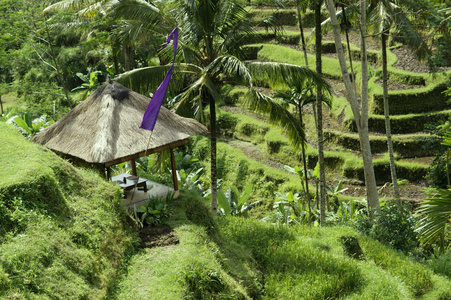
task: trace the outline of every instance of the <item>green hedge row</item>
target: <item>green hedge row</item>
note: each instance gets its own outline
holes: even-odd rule
[[[390,92],[388,96],[390,108],[390,115],[400,115],[412,113],[421,113],[433,111],[438,111],[449,108],[451,107],[447,102],[447,98],[441,93],[446,90],[449,84],[448,81],[438,81],[438,84],[430,84],[424,88],[408,90],[396,91]],[[384,114],[383,103],[383,96],[382,92],[374,92],[370,109],[370,113],[382,115]]]
[[[258,25],[262,23],[266,19],[272,16],[276,18],[280,25],[289,26],[295,26],[299,23],[297,21],[296,10],[292,9],[277,9],[279,10],[271,9],[253,9],[249,12],[251,20]]]
[[[246,115],[228,113],[220,110],[219,117],[221,126],[228,126],[227,128],[221,127],[221,132],[233,132],[233,137],[259,145],[264,144],[264,147],[260,147],[267,157],[276,162],[292,166],[300,164],[299,153],[295,153],[289,143],[288,139],[277,129],[273,128],[268,124]],[[327,152],[325,154],[326,171],[332,173],[339,174],[352,179],[363,181],[363,166],[360,160],[355,158],[353,154],[341,152]],[[394,145],[395,151],[403,157],[412,157],[419,156],[434,155],[435,153],[421,149],[424,142],[416,139],[417,135],[408,135],[410,136],[394,137]],[[344,148],[356,151],[360,151],[360,146],[357,134],[349,134],[325,130],[324,133],[325,142],[343,146]],[[400,168],[399,177],[413,181],[422,180],[428,167],[412,163],[403,163],[397,162]],[[390,182],[389,164],[387,159],[375,159],[375,169],[379,183]],[[386,153],[387,149],[386,138],[383,136],[371,137],[372,153]],[[315,149],[307,145],[308,167],[313,170],[316,165],[317,159],[317,154]],[[223,121],[232,119],[234,121]]]
[[[395,162],[396,167],[397,177],[401,179],[406,179],[411,182],[422,180],[426,175],[428,166],[420,164],[409,163],[403,162]],[[377,160],[373,160],[373,163],[376,180],[377,185],[382,185],[387,182],[391,182],[391,178],[390,169],[389,163],[387,159],[381,159]],[[360,181],[364,183],[364,177],[363,164],[351,166],[347,164],[343,169],[343,175],[348,178],[355,178]]]
[[[394,151],[402,157],[408,158],[411,157],[418,157],[434,155],[436,153],[432,150],[426,150],[422,148],[426,141],[418,140],[418,137],[428,135],[405,135],[401,136],[392,136]],[[326,143],[333,145],[339,145],[346,149],[357,151],[360,151],[360,142],[357,134],[353,133],[346,133],[329,130],[324,130],[324,138]],[[372,153],[383,153],[387,152],[387,144],[385,136],[371,136],[370,139]]]
[[[448,120],[451,116],[451,110],[444,110],[446,111],[435,112],[431,112],[420,114],[416,114],[400,115],[390,116],[390,125],[392,134],[408,134],[410,133],[423,132],[425,124],[433,124]],[[369,131],[372,132],[385,134],[385,118],[381,115],[369,115]],[[357,128],[354,119],[348,119],[343,122],[343,127],[352,132],[357,132]]]
[[[250,17],[252,21],[256,24],[261,24],[263,20],[269,18],[270,16],[274,16],[281,26],[298,26],[297,13],[295,8],[287,9],[263,9],[253,8],[250,12]],[[315,26],[314,11],[309,10],[301,16],[302,25],[307,28]],[[324,20],[328,17],[328,13],[325,11],[320,14],[322,14],[321,19]]]
[[[322,44],[322,52],[325,53],[336,53],[335,41],[323,41]],[[379,59],[379,55],[380,55],[379,51],[368,49],[367,52],[368,61],[372,63],[377,63]],[[352,60],[360,60],[360,48],[359,48],[355,45],[351,43],[350,44]],[[347,48],[346,40],[342,40],[342,44],[343,48],[346,52],[346,55],[348,55]]]

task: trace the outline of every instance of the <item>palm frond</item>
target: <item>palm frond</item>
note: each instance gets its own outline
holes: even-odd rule
[[[439,241],[443,242],[443,237],[446,225],[449,224],[451,217],[451,189],[438,189],[433,193],[428,193],[432,198],[427,198],[425,202],[420,203],[419,207],[416,214],[418,218],[417,229],[421,243],[425,245],[430,245]]]
[[[123,18],[129,20],[139,20],[143,23],[149,22],[153,23],[156,21],[153,19],[157,19],[161,20],[162,16],[161,17],[159,8],[148,2],[143,0],[119,0],[113,4],[108,12],[108,16],[115,18]]]
[[[311,81],[317,89],[321,90],[324,95],[331,95],[331,86],[317,73],[307,68],[290,64],[267,62],[247,62],[246,65],[254,81],[267,81],[273,89],[284,89],[299,85],[299,84],[307,81]]]
[[[235,82],[243,83],[247,85],[252,86],[252,78],[245,64],[235,56],[228,55],[224,55],[217,58],[212,62],[205,68],[205,72],[209,73],[212,77],[216,77],[222,74],[228,77],[233,77]]]
[[[153,93],[163,80],[171,65],[166,65],[164,66],[153,66],[135,69],[118,75],[114,80],[115,80],[122,84],[139,93],[144,94]],[[174,90],[182,90],[184,81],[183,79],[184,75],[200,74],[201,70],[197,66],[189,64],[174,64],[173,78],[170,80],[169,91]]]
[[[268,116],[270,124],[277,126],[285,131],[291,144],[295,150],[299,150],[300,144],[305,142],[305,133],[298,120],[293,117],[291,113],[271,97],[265,95],[251,88],[250,87],[247,97],[247,103],[250,109]]]
[[[88,12],[96,10],[101,10],[103,13],[110,4],[111,6],[112,0],[63,0],[46,7],[43,11],[44,14],[54,11],[61,10],[80,10],[79,14],[83,15]]]
[[[198,102],[197,101],[197,100],[201,100],[199,96],[201,92],[201,89],[203,85],[203,78],[201,77],[202,78],[198,78],[195,82],[188,86],[188,88],[183,92],[178,95],[177,94],[177,99],[173,109],[176,113],[179,109],[182,109],[187,106],[187,103],[191,102],[195,102],[200,107],[202,107],[202,101]],[[197,116],[199,117],[199,112],[197,112]],[[196,113],[193,114],[196,115]]]

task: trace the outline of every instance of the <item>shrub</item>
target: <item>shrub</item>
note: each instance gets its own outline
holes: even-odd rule
[[[357,219],[355,228],[363,233],[367,234],[381,242],[391,246],[395,249],[405,252],[409,252],[418,246],[417,234],[415,231],[415,220],[414,216],[410,214],[408,204],[401,204],[395,201],[388,201],[376,212],[374,220],[361,216]]]
[[[229,136],[233,135],[233,133],[238,122],[237,118],[231,114],[221,110],[217,110],[216,115],[216,124],[218,132],[224,135]],[[207,126],[209,130],[210,122],[209,120],[210,118],[209,110],[205,112],[205,113],[207,120]]]
[[[451,164],[449,160],[446,153],[437,156],[434,160],[432,164],[428,169],[426,177],[430,182],[432,184],[436,187],[441,188],[446,188],[448,185],[447,174],[447,170],[451,170]]]
[[[433,273],[441,274],[446,276],[451,279],[451,250],[448,250],[445,254],[438,257],[432,257],[427,261],[427,265],[435,272]]]
[[[144,224],[153,225],[158,225],[171,216],[173,209],[173,200],[174,202],[173,194],[169,194],[165,197],[157,197],[159,196],[149,197],[148,201],[144,204],[134,210],[136,219],[142,227]]]

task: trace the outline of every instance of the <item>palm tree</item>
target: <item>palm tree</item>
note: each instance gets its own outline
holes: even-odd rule
[[[104,15],[106,11],[114,2],[114,0],[63,0],[52,4],[45,8],[43,12],[46,13],[57,10],[66,10],[70,9],[73,10],[77,10],[77,16],[89,16],[91,17],[99,13]]]
[[[211,207],[213,211],[217,210],[216,146],[216,112],[215,107],[220,95],[220,88],[224,83],[243,84],[249,87],[248,95],[250,108],[256,111],[265,112],[269,117],[269,122],[285,128],[294,147],[299,147],[304,141],[304,133],[298,121],[275,100],[253,89],[253,80],[264,80],[268,82],[275,88],[293,85],[308,79],[321,89],[329,91],[329,86],[321,77],[314,72],[302,67],[286,64],[259,62],[244,62],[240,60],[240,45],[253,31],[246,11],[233,0],[185,0],[178,3],[172,14],[180,33],[179,43],[180,47],[179,56],[181,63],[177,63],[174,67],[175,84],[180,83],[182,78],[189,80],[189,85],[178,95],[175,110],[180,109],[188,103],[196,107],[195,113],[200,116],[204,106],[209,106],[210,116],[211,162]],[[131,82],[133,89],[150,90],[158,85],[169,66],[155,66],[132,70],[120,75],[117,79],[125,83]]]
[[[290,92],[282,92],[280,91],[275,94],[275,98],[280,98],[286,104],[288,109],[289,105],[293,106],[298,109],[299,115],[299,122],[303,130],[305,130],[303,118],[303,109],[305,105],[316,103],[316,98],[312,92],[313,86],[307,81],[292,88]],[[306,196],[307,202],[309,209],[309,222],[312,218],[311,210],[308,178],[309,180],[308,172],[306,156],[305,147],[305,143],[302,143],[301,146],[302,158],[303,162],[304,180],[303,188]],[[329,97],[322,97],[322,101],[331,109],[331,102]]]
[[[326,195],[325,172],[324,156],[323,143],[323,136],[322,113],[323,93],[317,88],[316,97],[316,108],[313,110],[316,111],[316,129],[317,133],[318,155],[319,176],[320,214],[320,220],[321,224],[325,224],[326,198],[325,200]],[[321,16],[321,7],[323,3],[323,0],[314,0],[315,20],[315,57],[316,71],[318,74],[322,74],[322,47]]]
[[[394,154],[393,145],[391,137],[391,129],[389,115],[388,86],[387,55],[387,41],[390,31],[395,32],[402,32],[402,34],[408,38],[404,39],[411,48],[421,51],[416,51],[420,58],[424,57],[426,53],[426,47],[420,47],[423,45],[423,41],[418,33],[414,28],[412,24],[401,8],[391,1],[387,0],[382,0],[378,1],[372,0],[369,5],[369,15],[370,13],[372,23],[377,25],[376,32],[380,33],[381,37],[382,65],[384,112],[386,132],[392,182],[395,199],[400,199],[399,189],[397,181],[396,168],[394,158]]]

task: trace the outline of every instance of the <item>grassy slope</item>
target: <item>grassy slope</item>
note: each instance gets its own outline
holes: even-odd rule
[[[118,190],[91,172],[76,169],[50,152],[25,140],[2,122],[0,128],[3,143],[0,147],[0,162],[4,167],[0,174],[2,241],[0,248],[0,297],[20,299],[73,299],[77,298],[98,299],[220,299],[324,299],[330,297],[349,299],[396,299],[444,299],[451,296],[450,281],[434,274],[422,265],[410,261],[402,255],[346,227],[314,228],[303,226],[286,227],[274,226],[252,219],[234,218],[214,220],[208,213],[208,208],[192,195],[183,194],[177,205],[176,212],[168,223],[174,229],[180,240],[178,245],[141,250],[132,257],[119,282],[117,276],[123,259],[131,248],[133,237],[124,223]],[[346,257],[338,238],[344,235],[357,235],[367,260],[359,261]]]
[[[29,142],[4,123],[0,123],[0,135],[2,139],[0,146],[0,229],[0,298],[23,299],[97,299],[106,297],[114,285],[123,259],[132,247],[134,239],[126,224],[119,189],[103,180],[97,175],[89,171],[77,169],[46,149]]]
[[[177,215],[174,219],[168,222],[174,229],[180,239],[180,245],[144,249],[131,260],[128,270],[118,288],[117,299],[214,299],[365,299],[448,299],[451,295],[451,282],[447,279],[437,275],[422,265],[411,261],[403,255],[367,237],[361,236],[349,227],[320,228],[304,226],[274,226],[254,219],[236,218],[220,218],[216,220],[215,230],[209,233],[201,224],[195,224],[186,218],[182,207],[186,208],[186,202],[191,196],[182,195]],[[365,260],[355,260],[345,255],[339,237],[349,235],[357,237],[364,252]],[[189,284],[191,278],[197,278],[196,284]]]

